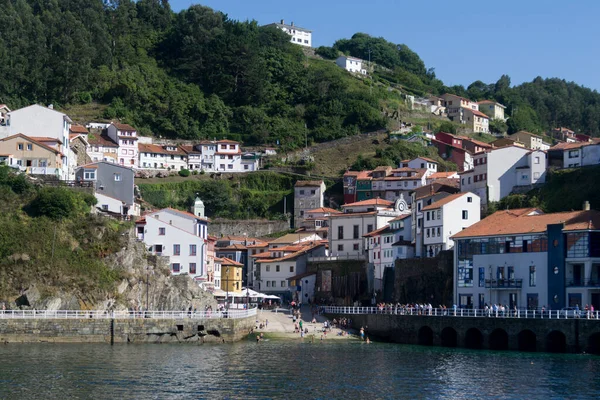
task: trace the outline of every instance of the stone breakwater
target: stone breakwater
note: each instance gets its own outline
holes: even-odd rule
[[[93,318],[67,319],[0,319],[0,343],[33,343],[44,342],[67,343],[203,343],[218,343],[239,341],[246,337],[255,325],[256,315],[245,318],[229,319],[202,319],[192,318],[170,319],[97,319]]]

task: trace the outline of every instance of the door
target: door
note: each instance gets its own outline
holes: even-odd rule
[[[460,308],[464,308],[471,309],[473,306],[473,296],[471,295],[465,295],[461,294],[459,300],[459,306]]]
[[[516,307],[518,307],[517,302],[517,294],[515,293],[510,293],[509,296],[509,306],[510,310],[512,310]]]
[[[591,302],[594,307],[594,310],[600,310],[600,293],[591,293]]]
[[[530,310],[536,310],[538,307],[538,294],[529,294],[528,292],[527,297],[527,309]]]
[[[479,296],[479,301],[478,308],[480,309],[484,309],[485,305],[484,293],[480,293]]]

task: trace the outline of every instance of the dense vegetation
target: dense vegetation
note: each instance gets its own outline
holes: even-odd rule
[[[510,209],[528,207],[538,207],[547,212],[556,212],[581,209],[585,201],[589,201],[591,205],[592,209],[600,209],[600,184],[597,177],[600,176],[600,166],[581,168],[560,170],[549,173],[547,177],[544,185],[525,194],[518,194],[509,196],[492,205],[491,211],[506,209]]]
[[[215,218],[219,217],[236,219],[257,218],[264,218],[275,219],[284,218],[284,197],[287,202],[286,206],[288,214],[293,212],[293,187],[297,178],[287,175],[269,172],[258,172],[254,173],[235,176],[230,179],[215,180],[205,176],[200,176],[181,182],[151,183],[137,183],[142,195],[145,201],[158,208],[171,207],[182,209],[190,209],[197,194],[203,200],[207,217]]]
[[[393,141],[390,146],[383,149],[378,149],[374,157],[364,157],[359,155],[355,163],[351,166],[351,170],[357,171],[364,170],[370,170],[374,169],[378,166],[386,166],[398,167],[400,161],[420,157],[426,157],[434,159],[438,162],[440,171],[456,171],[457,167],[454,163],[443,160],[438,154],[434,147],[425,147],[419,143],[408,142],[399,140],[400,141]]]
[[[63,291],[77,293],[84,302],[100,292],[112,290],[114,284],[120,277],[120,273],[103,263],[103,257],[122,249],[122,234],[128,226],[103,218],[89,215],[89,205],[95,200],[94,196],[61,188],[46,189],[33,186],[24,175],[16,175],[10,172],[8,167],[0,166],[0,267],[0,299],[6,299],[18,295],[20,290],[25,289],[35,283],[42,292],[56,287]]]

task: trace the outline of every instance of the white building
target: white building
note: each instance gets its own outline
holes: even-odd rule
[[[179,171],[188,168],[188,154],[182,149],[175,145],[164,145],[146,144],[138,143],[139,159],[139,168],[148,169],[166,169]]]
[[[437,256],[440,251],[453,249],[454,243],[451,237],[455,234],[479,221],[481,205],[479,196],[469,192],[465,193],[458,193],[447,196],[422,209],[425,216],[423,224],[424,236],[424,243],[425,251],[424,256],[429,257]]]
[[[399,168],[424,169],[426,170],[426,178],[428,178],[432,175],[438,172],[438,162],[432,159],[425,157],[418,157],[411,160],[404,160],[399,163]]]
[[[455,242],[454,267],[454,303],[463,308],[484,308],[485,304],[503,304],[511,308],[538,310],[542,307],[554,310],[577,306],[581,309],[587,304],[593,304],[596,310],[600,308],[600,216],[598,211],[590,211],[588,203],[582,211],[575,211],[547,214],[535,209],[519,209],[499,211],[453,236]]]
[[[565,168],[575,168],[585,166],[600,165],[600,143],[581,142],[573,143],[567,143],[563,142],[556,145],[548,150],[548,167]]]
[[[366,62],[363,60],[358,58],[347,56],[340,56],[335,61],[338,66],[352,73],[356,73],[364,75],[368,74]]]
[[[312,31],[307,29],[296,26],[293,21],[288,26],[283,19],[278,23],[273,23],[265,26],[273,26],[285,32],[291,36],[290,41],[295,44],[307,47],[312,47]]]
[[[63,180],[72,180],[74,177],[74,170],[69,159],[70,152],[69,137],[69,133],[72,122],[70,118],[65,114],[58,111],[54,110],[52,104],[48,107],[35,104],[23,108],[8,112],[5,118],[5,125],[0,126],[0,138],[4,138],[21,133],[28,137],[47,138],[51,138],[56,139],[59,144],[57,149],[63,155],[62,170],[60,177]]]
[[[255,259],[254,264],[256,268],[256,281],[255,285],[256,290],[269,294],[275,294],[287,300],[291,300],[291,293],[288,289],[288,279],[303,273],[307,272],[306,269],[309,257],[324,257],[326,254],[324,244],[319,242],[307,242],[303,244],[287,246],[273,249],[266,253],[260,253],[254,256]]]
[[[333,214],[329,216],[329,251],[330,255],[336,257],[341,256],[361,258],[365,257],[364,253],[365,249],[365,242],[363,236],[369,233],[382,228],[386,226],[390,220],[400,215],[403,211],[408,209],[406,202],[402,201],[393,202],[377,198],[344,205],[342,214]]]
[[[119,123],[111,123],[107,128],[107,136],[113,141],[119,145],[118,156],[118,163],[121,165],[127,166],[131,168],[138,168],[138,138],[136,129],[130,125]]]
[[[325,182],[321,180],[311,181],[300,180],[295,183],[294,190],[294,226],[299,227],[303,225],[303,222],[308,211],[323,207],[324,205],[324,195],[326,188]]]
[[[94,162],[104,161],[114,163],[118,163],[118,155],[119,145],[110,138],[104,135],[89,134],[87,139],[88,143],[86,151],[91,160]]]
[[[515,187],[532,185],[545,182],[546,172],[546,153],[540,150],[531,150],[517,146],[508,146],[500,148],[495,148],[473,155],[474,165],[473,169],[459,173],[461,192],[472,192],[481,197],[482,205],[487,205],[487,202],[496,202],[509,195]]]
[[[206,248],[208,233],[208,222],[206,218],[194,215],[201,212],[190,213],[170,208],[166,208],[146,215],[140,220],[136,222],[137,239],[144,242],[151,254],[169,257],[171,272],[176,275],[181,274],[188,274],[195,280],[200,283],[206,280],[207,272],[206,264],[207,256]]]

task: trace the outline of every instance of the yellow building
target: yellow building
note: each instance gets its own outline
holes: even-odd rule
[[[20,133],[1,139],[0,140],[0,154],[10,155],[11,165],[19,167],[29,174],[54,175],[59,176],[63,166],[63,159],[64,155],[58,149],[61,144],[60,140],[52,138],[36,137],[29,137]]]
[[[221,268],[221,290],[228,292],[236,292],[241,293],[242,283],[242,274],[243,264],[240,263],[225,257],[222,257]]]

